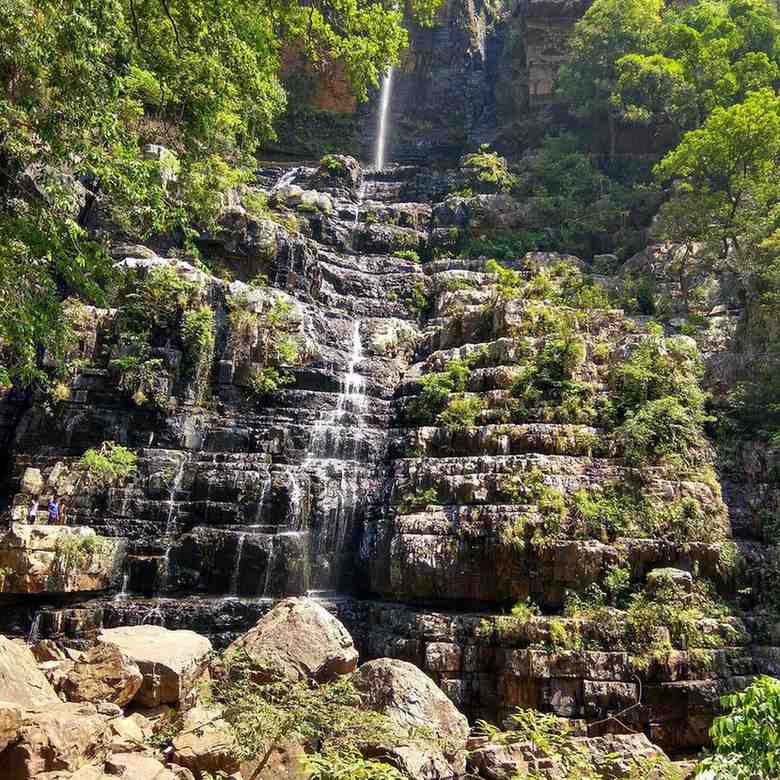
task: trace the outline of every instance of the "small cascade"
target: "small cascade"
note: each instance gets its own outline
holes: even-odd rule
[[[269,593],[269,589],[273,567],[274,559],[274,555],[276,551],[276,545],[272,536],[270,539],[270,548],[267,561],[265,580],[261,596],[267,596]]]
[[[181,460],[172,482],[167,503],[167,513],[164,534],[166,545],[164,554],[163,575],[163,580],[167,588],[170,579],[170,554],[176,534],[176,524],[175,497],[180,489],[183,480],[186,458]]]
[[[357,192],[357,201],[355,207],[355,214],[354,218],[353,229],[357,229],[359,225],[360,209],[366,195],[367,189],[367,183],[364,177]]]
[[[284,187],[293,182],[296,177],[300,171],[300,167],[294,167],[283,174],[273,188],[273,191],[276,191]]]
[[[130,575],[128,571],[124,571],[122,579],[122,584],[120,592],[115,596],[116,600],[125,600],[128,596],[128,588]]]
[[[230,582],[230,593],[238,596],[239,580],[241,563],[246,533],[242,533],[238,535],[236,550]]]
[[[355,415],[359,427],[362,423],[362,415],[367,403],[365,378],[355,370],[364,358],[360,333],[360,320],[356,318],[353,323],[351,349],[346,371],[339,379],[340,390],[335,409],[327,413],[315,423],[309,450],[310,457],[326,459],[339,455],[342,427],[351,425],[349,419],[344,419],[350,414]],[[334,447],[329,441],[330,435],[334,428],[340,428],[336,431]],[[349,454],[354,455],[354,446]]]
[[[33,620],[27,639],[27,643],[31,645],[36,643],[39,641],[41,634],[41,612],[37,612]]]
[[[262,525],[263,514],[265,505],[268,497],[272,489],[272,479],[269,471],[269,473],[263,485],[257,504],[254,521],[256,526]]]
[[[298,531],[301,521],[303,492],[300,483],[296,474],[293,471],[290,475],[289,498],[289,504],[287,518],[287,526]]]
[[[393,82],[394,68],[390,67],[384,77],[381,91],[377,138],[376,143],[374,162],[374,167],[378,170],[383,169],[386,161],[386,141],[388,126],[388,114]]]

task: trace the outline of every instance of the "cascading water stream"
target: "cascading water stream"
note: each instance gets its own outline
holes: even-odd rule
[[[230,593],[237,596],[239,589],[239,579],[242,556],[246,534],[241,532],[238,536],[235,556],[233,566],[233,570],[231,574],[230,589]]]
[[[167,503],[167,513],[165,531],[166,545],[164,555],[164,568],[163,575],[167,586],[170,579],[170,554],[176,532],[175,503],[176,494],[180,490],[186,462],[186,458],[181,460],[171,486]]]
[[[374,164],[375,170],[383,170],[386,160],[386,143],[388,124],[388,116],[394,72],[394,68],[390,67],[384,77],[380,97],[380,106]]]

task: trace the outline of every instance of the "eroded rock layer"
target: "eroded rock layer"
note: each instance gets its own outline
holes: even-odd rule
[[[517,259],[500,270],[482,258],[455,257],[455,246],[515,221],[520,206],[497,194],[438,200],[441,180],[413,167],[370,174],[347,157],[331,168],[265,169],[257,177],[272,207],[258,216],[241,193],[200,242],[201,250],[229,274],[230,281],[185,261],[159,257],[146,247],[115,247],[128,284],[115,310],[74,307],[73,378],[54,404],[33,402],[15,428],[13,524],[0,545],[7,631],[24,633],[35,617],[34,634],[77,640],[119,626],[149,623],[200,631],[222,647],[255,623],[279,597],[312,594],[346,623],[363,657],[409,660],[430,674],[467,715],[500,721],[516,707],[534,707],[596,722],[615,714],[669,748],[701,745],[720,694],[740,687],[758,671],[776,672],[780,651],[744,616],[724,604],[737,587],[729,519],[704,435],[690,443],[690,459],[672,468],[652,453],[639,464],[636,443],[621,427],[615,396],[631,400],[615,371],[642,351],[693,367],[695,347],[684,337],[665,339],[611,306],[582,274],[577,259],[542,253]],[[109,484],[85,476],[81,456],[111,440],[134,450],[139,459],[132,477]],[[25,525],[29,504],[64,495],[66,521],[101,541],[57,546],[58,527]],[[165,301],[146,324],[142,358],[130,351],[131,308],[155,293]],[[667,619],[670,602],[691,602],[682,624]],[[208,327],[193,340],[195,312]]]

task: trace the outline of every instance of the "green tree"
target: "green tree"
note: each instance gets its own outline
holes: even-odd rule
[[[720,245],[723,265],[744,277],[753,270],[757,247],[771,232],[775,225],[780,193],[775,171],[780,150],[780,98],[769,88],[750,94],[744,101],[730,107],[714,109],[701,128],[687,132],[679,145],[665,156],[654,170],[659,181],[674,182],[673,193],[667,205],[661,211],[661,226],[674,241],[696,240]],[[691,218],[683,218],[687,210]]]
[[[570,50],[567,64],[561,71],[559,79],[560,93],[566,98],[576,115],[609,127],[609,156],[615,153],[617,112],[612,99],[619,76],[617,63],[624,55],[650,52],[654,35],[660,25],[662,0],[596,0],[576,26],[570,40]]]
[[[679,132],[700,126],[715,108],[728,106],[745,99],[750,92],[776,85],[780,76],[779,59],[780,24],[775,9],[765,0],[700,0],[694,3],[680,7],[674,5],[665,10],[648,52],[637,50],[619,59],[615,64],[619,76],[612,99],[623,120],[644,124],[671,125]]]
[[[66,336],[59,301],[70,293],[100,303],[109,284],[110,272],[104,237],[86,226],[102,225],[137,238],[175,228],[188,232],[190,201],[198,217],[207,222],[215,209],[203,188],[226,187],[241,178],[229,170],[251,169],[251,154],[273,135],[274,122],[286,105],[280,77],[283,49],[294,48],[315,65],[339,61],[356,95],[362,99],[389,64],[395,62],[408,38],[402,25],[404,9],[378,0],[329,0],[308,4],[271,0],[0,0],[0,352],[0,383],[44,381],[42,355],[58,360]],[[440,0],[412,0],[410,9],[423,22],[430,22]],[[145,144],[163,144],[171,152],[144,154]]]
[[[710,731],[714,749],[713,754],[700,763],[695,776],[698,780],[713,780],[724,777],[747,780],[776,778],[780,772],[780,680],[767,676],[758,676],[746,690],[723,697],[721,703],[726,713],[715,719]]]

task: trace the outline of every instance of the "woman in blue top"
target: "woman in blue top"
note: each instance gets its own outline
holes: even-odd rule
[[[60,513],[60,509],[58,501],[56,495],[49,501],[48,510],[48,521],[50,525],[57,525],[59,522]]]

